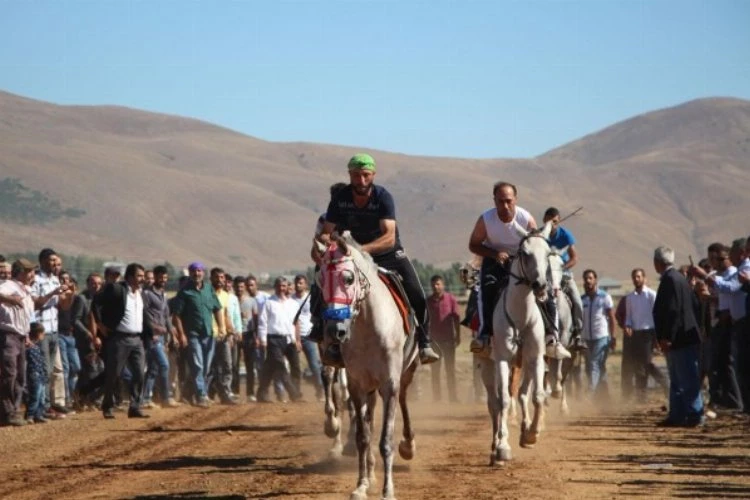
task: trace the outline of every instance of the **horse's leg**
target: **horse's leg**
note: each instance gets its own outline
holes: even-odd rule
[[[511,448],[509,443],[508,414],[511,400],[511,396],[509,388],[510,382],[511,370],[510,363],[506,360],[502,360],[495,364],[497,375],[499,394],[500,415],[499,434],[499,444],[496,453],[496,459],[503,461],[507,461],[511,460],[512,456]]]
[[[494,361],[485,358],[480,360],[481,372],[481,376],[486,392],[487,398],[487,406],[492,425],[491,453],[490,454],[490,467],[496,464],[499,446],[500,411],[501,403],[498,390],[498,372]]]
[[[347,440],[343,449],[343,455],[348,456],[356,456],[357,452],[356,437],[356,413],[353,402],[349,395],[346,371],[345,369],[339,369],[339,384],[343,401],[346,406],[349,416],[349,428],[347,434]]]
[[[523,360],[524,365],[522,371],[522,380],[518,398],[521,409],[521,419],[520,446],[525,447],[531,447],[534,443],[529,441],[529,430],[531,425],[531,421],[528,401],[529,399],[529,391],[532,381],[530,366],[532,362],[526,359]],[[543,381],[540,382],[543,388]]]
[[[366,420],[366,424],[369,428],[368,437],[370,440],[374,432],[374,415],[377,399],[377,393],[373,391],[367,394],[367,404],[365,416]],[[375,476],[375,464],[376,459],[373,447],[372,447],[368,441],[367,460],[367,473],[369,485],[368,489],[374,485],[376,481]]]
[[[399,381],[391,379],[384,382],[381,386],[379,391],[384,403],[383,408],[383,418],[381,435],[379,447],[383,463],[384,480],[382,494],[382,499],[386,500],[390,500],[394,499],[394,489],[392,473],[393,461],[393,436],[395,428],[395,419]]]
[[[558,398],[561,396],[562,388],[562,374],[564,361],[554,359],[550,361],[550,365],[551,383],[552,387],[551,396],[554,398]]]
[[[369,480],[367,472],[368,459],[371,427],[366,414],[368,411],[366,397],[359,389],[352,389],[350,391],[350,396],[353,402],[356,416],[356,429],[359,472],[357,486],[350,496],[350,500],[361,500],[367,498],[367,491],[369,487]]]
[[[340,427],[340,420],[338,416],[336,396],[334,386],[335,382],[334,380],[336,369],[328,366],[324,366],[321,371],[323,387],[325,398],[325,406],[324,404],[326,419],[324,425],[324,430],[327,437],[333,438],[339,441]]]
[[[526,442],[530,444],[535,444],[541,431],[543,425],[544,403],[546,396],[542,381],[544,374],[544,360],[541,355],[530,361],[531,365],[530,369],[533,380],[532,386],[534,390],[532,398],[534,409],[534,414],[530,429],[529,435]]]
[[[401,376],[400,389],[398,396],[399,405],[401,410],[403,422],[403,439],[400,441],[398,449],[401,457],[406,460],[411,460],[415,453],[415,443],[407,400],[407,391],[412,380],[418,364],[414,361]]]
[[[510,420],[513,425],[517,425],[518,421],[517,403],[519,396],[519,391],[522,378],[523,378],[521,366],[514,362],[509,367],[510,372],[509,377],[509,396],[510,394],[509,404]]]
[[[567,376],[572,368],[574,359],[577,354],[573,352],[573,358],[564,360],[561,363],[561,373],[560,377],[561,395],[561,405],[560,409],[563,416],[567,416],[570,412],[567,400],[567,391],[566,387],[568,382]]]

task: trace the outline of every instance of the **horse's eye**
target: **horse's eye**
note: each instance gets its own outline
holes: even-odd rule
[[[347,286],[351,286],[354,282],[355,277],[354,276],[353,272],[347,270],[342,272],[342,277],[343,283]]]

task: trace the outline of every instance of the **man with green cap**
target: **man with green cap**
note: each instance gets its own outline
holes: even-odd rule
[[[349,160],[348,167],[350,184],[336,193],[331,199],[326,214],[326,219],[319,237],[322,241],[327,243],[331,232],[349,230],[353,237],[380,267],[396,272],[401,276],[406,293],[419,323],[416,332],[417,339],[420,350],[420,361],[424,364],[435,362],[441,358],[430,346],[429,329],[429,320],[424,292],[415,270],[401,244],[395,216],[395,204],[392,196],[384,187],[374,184],[376,169],[375,160],[368,154],[361,153],[355,155]],[[335,344],[335,348],[327,350],[326,357],[340,363],[339,346]]]

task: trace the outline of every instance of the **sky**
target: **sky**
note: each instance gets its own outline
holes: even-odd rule
[[[58,0],[54,1],[0,0],[0,90],[59,104],[109,104],[198,118],[266,140],[328,143],[422,155],[481,158],[531,157],[637,114],[701,97],[728,96],[750,99],[750,0],[652,0],[382,1]]]

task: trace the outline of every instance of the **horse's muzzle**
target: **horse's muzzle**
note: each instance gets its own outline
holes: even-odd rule
[[[351,321],[348,319],[344,320],[329,320],[325,321],[325,330],[327,335],[331,338],[339,342],[342,342],[348,339],[349,335],[349,329]]]

